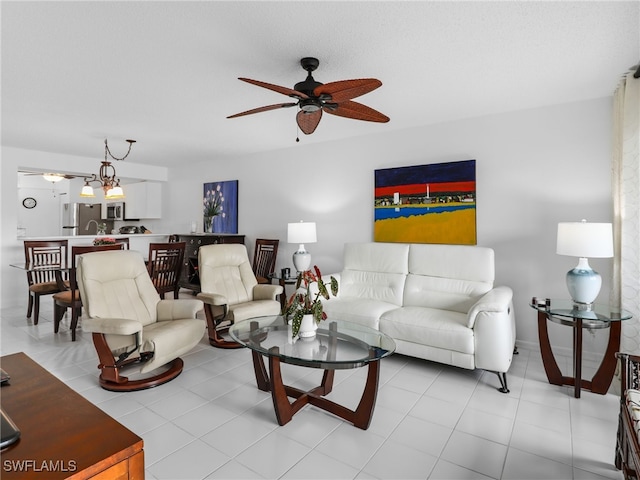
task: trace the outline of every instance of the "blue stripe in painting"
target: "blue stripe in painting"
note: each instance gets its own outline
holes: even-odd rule
[[[413,216],[419,216],[429,214],[448,212],[469,209],[475,209],[475,204],[471,205],[461,205],[421,207],[399,207],[397,212],[395,207],[379,207],[374,209],[375,213],[375,221],[380,220],[401,218],[405,218]]]

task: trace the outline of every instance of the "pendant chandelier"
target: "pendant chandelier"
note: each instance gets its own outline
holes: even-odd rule
[[[101,164],[98,175],[94,174],[90,177],[84,177],[85,184],[80,194],[81,197],[95,197],[91,183],[99,183],[104,192],[105,199],[109,200],[116,199],[121,199],[125,197],[122,187],[120,185],[120,179],[116,177],[116,172],[114,167],[108,157],[117,161],[123,161],[129,154],[132,148],[132,144],[136,142],[135,140],[125,140],[130,144],[127,153],[121,158],[116,157],[110,152],[107,141],[105,138],[105,155],[104,160]]]

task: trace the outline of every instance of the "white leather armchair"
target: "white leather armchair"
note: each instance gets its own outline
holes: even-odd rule
[[[245,246],[241,244],[215,244],[199,247],[199,273],[201,288],[198,298],[204,302],[204,307],[208,328],[210,345],[222,348],[240,348],[238,343],[225,339],[222,335],[232,322],[260,316],[279,315],[282,306],[276,297],[284,292],[281,285],[259,284],[252,269]]]
[[[119,250],[85,254],[79,257],[77,269],[77,281],[86,314],[82,324],[83,331],[91,332],[100,362],[100,384],[104,389],[118,391],[131,391],[157,386],[178,376],[182,372],[183,362],[179,356],[190,351],[202,338],[206,324],[195,316],[203,307],[202,301],[196,299],[162,300],[153,285],[140,252]],[[140,366],[139,372],[144,374],[168,365],[159,373],[133,380],[121,375],[122,369],[135,363]]]

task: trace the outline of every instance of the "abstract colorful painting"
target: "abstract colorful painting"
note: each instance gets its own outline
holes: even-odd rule
[[[382,242],[457,244],[475,245],[477,241],[476,234],[476,187],[475,160],[463,161],[375,170],[374,222],[374,241]]]
[[[205,183],[203,190],[203,211],[204,233],[238,233],[238,180],[232,181],[225,181]]]

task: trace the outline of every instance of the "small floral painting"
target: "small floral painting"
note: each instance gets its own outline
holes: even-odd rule
[[[238,233],[238,180],[233,181],[226,181],[205,183],[203,190],[203,211],[204,233]]]

